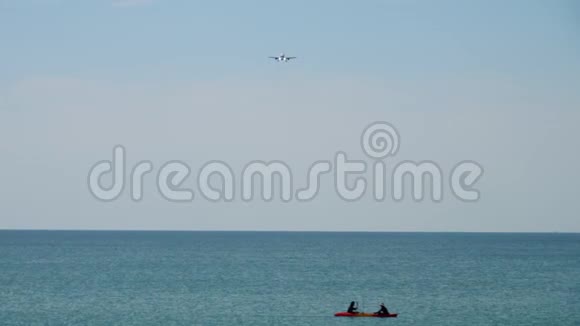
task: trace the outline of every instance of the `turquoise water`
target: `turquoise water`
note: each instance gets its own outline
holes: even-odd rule
[[[580,235],[574,234],[355,233],[201,232],[122,232],[0,231],[0,325],[358,325],[580,325]],[[350,300],[356,300],[368,311],[376,310],[383,300],[389,309],[400,314],[397,319],[351,318],[333,318],[333,312],[345,310]]]

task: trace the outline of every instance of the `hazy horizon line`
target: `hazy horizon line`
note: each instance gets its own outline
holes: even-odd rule
[[[210,232],[252,233],[462,233],[485,234],[580,234],[580,232],[574,231],[424,231],[420,230],[414,231],[361,230],[277,230],[245,230],[223,229],[201,230],[189,229],[191,230],[161,229],[59,229],[9,228],[0,228],[0,232],[7,231],[28,231],[65,232],[189,232],[193,233]]]

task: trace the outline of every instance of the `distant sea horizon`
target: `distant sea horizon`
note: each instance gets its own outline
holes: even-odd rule
[[[580,231],[463,231],[459,230],[439,231],[425,231],[421,230],[413,231],[381,230],[286,230],[280,229],[262,230],[246,229],[248,230],[226,229],[155,229],[76,229],[56,228],[52,229],[32,228],[0,228],[0,231],[64,231],[95,232],[271,232],[294,233],[459,233],[482,234],[555,234],[580,234]]]

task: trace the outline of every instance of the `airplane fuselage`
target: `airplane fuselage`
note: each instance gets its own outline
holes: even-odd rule
[[[296,57],[288,57],[283,54],[283,53],[276,57],[270,57],[272,58],[279,62],[287,62]]]

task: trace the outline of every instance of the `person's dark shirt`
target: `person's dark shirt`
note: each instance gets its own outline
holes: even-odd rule
[[[389,314],[388,310],[387,309],[384,305],[381,305],[380,308],[380,310],[376,313],[381,314]]]
[[[353,302],[352,301],[348,308],[347,312],[349,313],[353,313],[356,312],[357,308],[355,307],[355,303]]]

